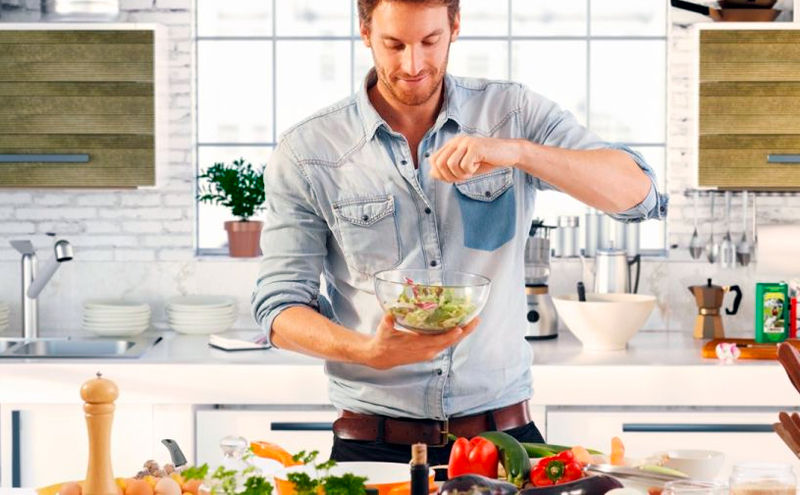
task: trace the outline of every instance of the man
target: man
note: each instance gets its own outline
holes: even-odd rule
[[[602,142],[553,103],[515,83],[458,78],[446,74],[449,47],[459,34],[458,0],[359,0],[360,33],[373,55],[374,65],[358,94],[313,115],[284,134],[266,169],[267,208],[262,240],[263,260],[253,300],[253,312],[274,346],[326,359],[330,399],[341,413],[334,425],[333,459],[340,460],[376,460],[408,462],[412,442],[428,443],[430,463],[445,464],[449,456],[448,433],[470,437],[489,429],[503,430],[524,441],[544,440],[528,414],[527,401],[531,395],[531,350],[523,338],[527,327],[523,251],[532,217],[536,189],[555,187],[626,222],[665,216],[666,202],[655,189],[653,173],[640,156],[625,147]],[[439,335],[423,335],[395,329],[391,315],[382,315],[373,290],[373,273],[395,267],[455,270],[478,273],[493,279],[492,293],[479,318]],[[324,276],[328,298],[320,295],[320,275]]]

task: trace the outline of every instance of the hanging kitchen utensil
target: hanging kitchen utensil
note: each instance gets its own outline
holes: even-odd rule
[[[731,268],[735,266],[736,248],[732,240],[730,232],[730,220],[731,198],[731,191],[725,191],[725,215],[727,231],[720,245],[720,263],[723,268]]]
[[[689,245],[689,249],[690,255],[693,259],[697,259],[701,256],[703,251],[703,247],[702,242],[698,234],[697,221],[698,214],[697,207],[697,203],[698,199],[699,191],[695,191],[693,200],[694,218],[694,230]]]
[[[773,423],[773,429],[796,456],[800,459],[800,444],[794,441],[793,437],[789,433],[782,424],[783,423],[777,422],[779,423]]]
[[[756,261],[758,238],[757,233],[757,193],[753,193],[753,207],[752,226],[751,259],[751,263]]]
[[[747,221],[748,217],[747,213],[748,193],[747,191],[742,191],[742,234],[739,242],[736,246],[736,261],[742,266],[747,266],[751,260],[751,244],[749,240],[747,229]]]
[[[719,256],[719,244],[715,242],[714,237],[714,207],[715,195],[713,191],[710,193],[711,199],[711,209],[710,236],[705,248],[707,255],[708,262],[712,264],[716,262]]]
[[[781,12],[780,10],[764,8],[715,8],[682,0],[671,0],[671,5],[677,8],[708,16],[716,22],[770,22],[775,20]]]

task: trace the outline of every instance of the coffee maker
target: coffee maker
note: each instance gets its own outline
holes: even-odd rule
[[[531,226],[525,249],[525,290],[528,307],[527,317],[528,327],[525,338],[531,340],[549,339],[557,337],[558,317],[548,290],[548,280],[550,272],[550,240],[549,233],[554,227],[544,225],[541,220],[535,220]]]
[[[732,308],[724,310],[727,315],[732,315],[736,314],[742,299],[742,291],[738,285],[724,286],[712,285],[712,280],[708,277],[706,285],[699,285],[687,287],[695,297],[698,309],[694,330],[694,338],[699,339],[724,338],[724,331],[720,311],[725,293],[730,291],[736,293]]]

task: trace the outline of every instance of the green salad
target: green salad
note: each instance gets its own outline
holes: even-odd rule
[[[475,310],[475,305],[471,303],[469,297],[456,297],[454,289],[445,287],[415,284],[412,280],[407,278],[404,289],[395,302],[388,308],[399,324],[409,328],[425,330],[441,330],[454,327],[462,323],[465,317]]]

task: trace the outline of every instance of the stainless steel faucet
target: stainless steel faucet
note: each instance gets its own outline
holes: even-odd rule
[[[39,274],[38,272],[38,260],[32,243],[28,240],[12,240],[9,244],[22,254],[22,300],[23,322],[23,338],[28,339],[38,338],[38,296],[63,262],[70,261],[73,257],[73,249],[67,240],[58,240],[54,245],[54,257],[46,264]]]

